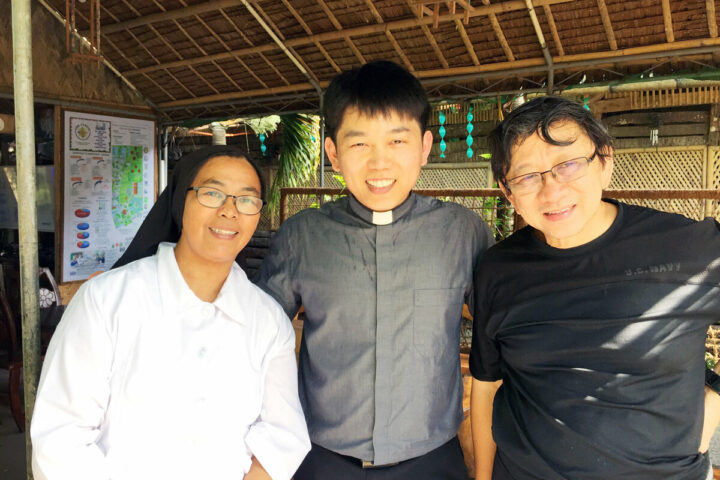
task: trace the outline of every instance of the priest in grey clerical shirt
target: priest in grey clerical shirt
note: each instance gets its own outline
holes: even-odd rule
[[[313,447],[295,476],[295,480],[353,479],[357,478],[468,479],[456,434],[463,418],[459,346],[463,304],[471,293],[473,269],[480,255],[494,242],[488,227],[478,215],[459,205],[411,193],[432,146],[432,134],[426,129],[429,107],[421,84],[404,69],[389,62],[373,62],[335,78],[325,95],[326,150],[334,169],[342,173],[350,194],[316,209],[307,209],[286,220],[273,238],[270,255],[264,261],[256,282],[277,300],[291,319],[303,305],[305,311],[303,336],[299,360],[299,392]]]
[[[271,253],[264,263],[257,283],[274,297],[291,319],[303,304],[305,312],[303,340],[300,352],[299,391],[312,441],[333,451],[382,465],[422,455],[455,437],[462,419],[462,384],[459,361],[459,340],[463,304],[471,290],[472,272],[478,256],[493,242],[488,227],[475,213],[455,204],[414,194],[382,219],[350,196],[316,209],[306,210],[288,219],[273,238]]]

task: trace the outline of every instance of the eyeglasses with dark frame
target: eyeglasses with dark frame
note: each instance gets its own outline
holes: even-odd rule
[[[544,182],[544,174],[551,173],[556,181],[560,183],[569,183],[582,177],[586,174],[589,164],[598,156],[596,151],[589,157],[580,157],[571,159],[554,165],[551,169],[541,172],[532,172],[511,178],[503,182],[509,191],[520,194],[533,193],[540,191]]]
[[[227,194],[213,187],[201,186],[188,187],[187,191],[195,191],[198,202],[205,207],[217,209],[224,205],[228,197],[232,198],[236,208],[240,214],[247,215],[256,215],[261,211],[266,202],[261,198],[251,195],[233,195]]]

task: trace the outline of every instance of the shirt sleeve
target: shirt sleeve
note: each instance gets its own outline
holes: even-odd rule
[[[298,397],[297,367],[294,350],[295,346],[295,336],[290,321],[278,311],[279,330],[267,356],[261,413],[258,419],[250,428],[244,442],[252,454],[262,465],[274,480],[286,480],[291,478],[310,449],[310,442],[303,412]]]
[[[113,351],[113,345],[106,325],[107,319],[101,315],[91,293],[91,282],[87,282],[77,293],[70,303],[51,341],[44,361],[31,425],[32,453],[32,466],[34,478],[38,480],[101,480],[110,478],[104,454],[96,443],[100,435],[100,429],[109,399],[109,381]]]
[[[473,310],[473,331],[471,349],[469,360],[470,371],[474,378],[483,381],[495,381],[501,379],[501,357],[499,348],[496,341],[487,334],[486,329],[489,316],[489,311],[487,293],[487,281],[481,262],[475,270],[474,281]]]
[[[257,285],[276,300],[281,306],[289,318],[293,318],[297,313],[301,305],[301,299],[295,287],[295,271],[299,260],[294,243],[291,239],[293,236],[291,231],[293,224],[289,222],[285,222],[273,237],[271,243],[270,253],[263,261],[259,272],[254,280]]]

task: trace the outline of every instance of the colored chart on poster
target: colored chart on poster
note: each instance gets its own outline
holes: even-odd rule
[[[155,123],[150,121],[66,111],[64,119],[64,191],[62,269],[62,282],[86,279],[93,272],[108,270],[122,254],[131,241],[155,200]]]
[[[115,226],[117,227],[130,225],[140,217],[144,218],[143,177],[143,148],[139,146],[113,146],[112,150],[113,156],[112,161],[113,169],[112,192],[112,214]]]

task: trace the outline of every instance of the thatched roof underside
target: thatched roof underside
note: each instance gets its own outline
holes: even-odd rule
[[[150,101],[174,120],[318,110],[318,93],[337,72],[377,59],[390,59],[406,66],[422,79],[433,99],[467,98],[507,92],[560,89],[581,82],[605,82],[652,71],[655,77],[717,68],[720,63],[718,28],[720,4],[717,0],[481,0],[467,1],[395,0],[101,0],[101,53]],[[76,23],[81,33],[89,28],[88,3],[77,3]],[[66,7],[62,0],[45,0],[64,16]]]

